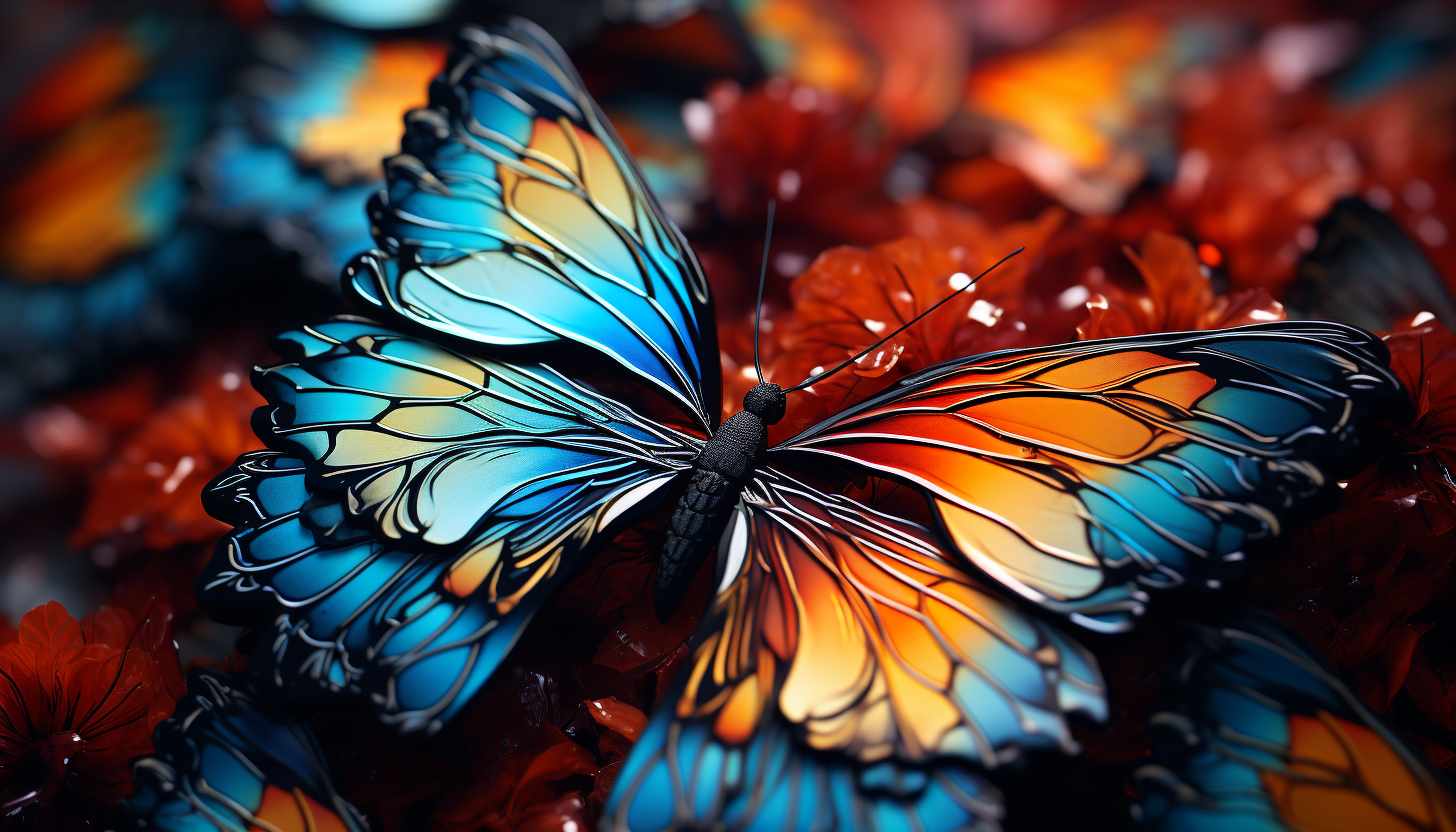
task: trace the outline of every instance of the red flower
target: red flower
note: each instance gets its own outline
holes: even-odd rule
[[[70,539],[73,547],[87,547],[102,541],[160,550],[186,543],[207,542],[228,528],[205,513],[199,499],[205,483],[257,443],[249,426],[250,414],[263,401],[248,384],[245,366],[229,364],[196,374],[191,390],[150,415],[135,432],[126,437],[107,465],[94,474],[90,496],[82,520]]]
[[[759,223],[768,198],[776,198],[781,221],[823,228],[873,225],[875,218],[865,216],[864,206],[890,207],[879,192],[880,180],[896,149],[863,118],[865,108],[824,91],[774,78],[746,92],[733,82],[719,82],[709,89],[705,102],[691,102],[685,110],[685,119],[694,139],[702,146],[709,163],[712,193],[719,209],[729,221]]]
[[[1292,90],[1281,88],[1260,56],[1249,56],[1202,76],[1194,87],[1197,103],[1186,114],[1183,125],[1179,169],[1171,191],[1171,203],[1197,237],[1212,244],[1225,254],[1228,273],[1235,286],[1266,287],[1278,295],[1294,276],[1298,259],[1315,244],[1314,222],[1326,215],[1337,199],[1359,193],[1366,176],[1367,160],[1351,142],[1351,130],[1341,129],[1330,116],[1337,111],[1321,100],[1314,89]]]
[[[1426,313],[1401,324],[1385,340],[1392,353],[1392,369],[1411,394],[1415,417],[1402,435],[1407,451],[1387,461],[1388,476],[1396,488],[1388,492],[1386,498],[1407,507],[1420,506],[1430,533],[1440,536],[1456,526],[1456,423],[1456,336]]]
[[[899,137],[915,138],[941,125],[960,102],[969,56],[968,28],[959,17],[955,5],[941,0],[903,0],[892,4],[877,0],[850,0],[837,4],[877,55],[879,66],[871,106]]]
[[[0,770],[0,809],[17,823],[48,829],[86,828],[88,816],[95,817],[100,805],[126,796],[131,789],[130,758],[151,751],[151,729],[172,713],[176,700],[185,690],[170,630],[170,612],[150,603],[137,618],[124,610],[105,608],[78,621],[53,601],[24,615],[18,629],[0,633]]]
[[[1094,286],[1101,291],[1087,303],[1090,316],[1078,329],[1079,338],[1086,340],[1152,333],[1218,329],[1287,319],[1283,306],[1259,288],[1216,296],[1191,245],[1185,240],[1155,229],[1145,236],[1140,256],[1125,246],[1124,251],[1143,278],[1145,289],[1142,293],[1125,292],[1110,284]]]
[[[1449,685],[1454,658],[1442,610],[1450,605],[1452,566],[1456,559],[1451,532],[1456,526],[1456,490],[1451,471],[1456,462],[1456,337],[1439,324],[1419,316],[1385,338],[1392,355],[1391,367],[1409,392],[1413,417],[1396,426],[1395,450],[1346,483],[1340,511],[1311,525],[1294,539],[1291,555],[1261,567],[1255,577],[1255,594],[1285,617],[1351,682],[1352,689],[1376,711],[1388,713],[1403,690],[1432,724],[1449,731],[1452,698]],[[1438,763],[1452,759],[1428,745]]]
[[[461,717],[457,729],[432,739],[423,746],[402,747],[372,724],[362,727],[359,744],[346,759],[344,773],[354,787],[350,799],[379,815],[383,832],[420,829],[417,807],[430,800],[428,828],[434,832],[566,832],[590,829],[646,717],[640,709],[611,695],[572,704],[581,676],[590,674],[590,665],[573,667],[559,683],[554,675],[517,666],[486,689]]]
[[[1064,218],[1059,210],[1049,210],[1035,221],[1015,223],[996,229],[967,220],[959,246],[939,246],[909,237],[869,248],[839,247],[823,252],[792,285],[793,310],[776,322],[778,346],[776,358],[765,368],[768,378],[786,387],[838,364],[868,347],[965,285],[967,281],[1021,245],[1028,250],[999,267],[915,325],[857,361],[854,365],[790,397],[789,415],[771,430],[771,440],[789,435],[880,390],[907,373],[957,357],[1033,343],[1025,319],[1026,281],[1042,249]],[[725,405],[734,407],[755,380],[748,364],[737,375],[725,377]]]

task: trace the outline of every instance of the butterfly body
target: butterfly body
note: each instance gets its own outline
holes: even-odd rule
[[[677,608],[700,565],[711,549],[749,478],[763,465],[767,452],[767,428],[781,420],[786,410],[786,394],[777,384],[761,383],[745,394],[744,410],[730,416],[712,436],[694,462],[693,472],[670,520],[657,571],[654,602],[657,617],[665,622]]]

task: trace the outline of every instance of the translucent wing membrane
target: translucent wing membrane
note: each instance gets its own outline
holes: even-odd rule
[[[1282,623],[1266,615],[1247,614],[1226,627],[1198,627],[1173,668],[1165,692],[1169,707],[1150,721],[1154,739],[1152,761],[1135,774],[1144,795],[1138,806],[1142,829],[1173,832],[1264,832],[1389,830],[1393,832],[1449,832],[1456,829],[1456,802],[1440,775],[1428,769],[1423,759],[1377,718]]]
[[[1029,599],[1097,630],[1124,630],[1149,598],[1143,590],[1191,584],[1214,587],[1235,574],[1249,547],[1277,537],[1293,520],[1320,508],[1337,493],[1335,476],[1355,471],[1370,457],[1368,421],[1391,415],[1402,399],[1383,344],[1368,333],[1334,324],[1282,323],[1203,333],[1145,336],[987,355],[934,367],[775,448],[776,463],[790,451],[823,455],[911,483],[926,492],[954,549],[990,576]]]
[[[484,682],[545,596],[581,562],[582,553],[642,507],[658,500],[696,452],[698,441],[640,420],[625,409],[539,366],[517,366],[470,358],[357,319],[337,319],[323,326],[287,333],[277,347],[292,361],[260,371],[254,383],[271,403],[255,416],[255,427],[272,450],[248,454],[211,484],[204,498],[211,513],[237,527],[221,544],[198,585],[201,598],[214,617],[239,623],[273,622],[254,654],[254,669],[273,684],[300,693],[351,689],[367,692],[384,718],[404,731],[439,728]]]
[[[253,832],[257,830],[306,830],[310,832],[365,832],[369,828],[359,813],[333,790],[322,752],[308,729],[258,697],[247,683],[208,670],[197,670],[189,677],[188,694],[178,702],[175,715],[156,727],[155,753],[134,761],[135,792],[122,806],[130,828],[171,832]]]
[[[802,800],[803,818],[785,821],[785,829],[963,828],[987,819],[972,798],[983,787],[939,781],[957,777],[954,764],[932,776],[919,766],[948,758],[991,767],[1016,756],[1020,748],[1047,746],[1075,749],[1063,714],[1077,710],[1101,719],[1106,714],[1100,677],[1090,654],[976,583],[944,554],[927,529],[765,473],[748,487],[720,545],[721,586],[697,638],[676,705],[662,707],[623,771],[615,821],[624,829],[688,828],[720,813],[728,829],[783,818],[782,775],[762,779],[726,774],[773,766],[820,787],[833,812],[815,812]],[[880,778],[919,784],[901,795],[879,794],[865,783]],[[878,823],[855,825],[863,801],[874,805]],[[891,816],[915,816],[920,826]]]
[[[388,187],[368,206],[376,237],[387,256],[367,255],[345,271],[346,284],[364,301],[434,330],[488,345],[521,345],[568,341],[592,347],[660,389],[709,428],[719,410],[718,356],[706,282],[688,245],[645,187],[642,175],[558,47],[532,23],[518,20],[509,27],[486,31],[468,27],[459,38],[446,72],[431,87],[430,107],[409,113],[402,154],[387,161]]]

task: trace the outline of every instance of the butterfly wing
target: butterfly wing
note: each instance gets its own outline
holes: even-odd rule
[[[557,45],[533,23],[520,21],[489,31],[469,27],[460,35],[446,71],[431,87],[430,107],[409,113],[402,154],[387,161],[388,187],[368,207],[376,239],[387,256],[367,255],[345,270],[345,283],[363,301],[431,329],[479,343],[502,346],[575,342],[606,355],[674,400],[707,428],[718,412],[718,355],[706,281],[687,243],[645,187],[644,178]]]
[[[0,185],[0,324],[0,413],[12,416],[37,395],[85,380],[101,378],[142,347],[165,348],[182,343],[189,328],[185,323],[217,273],[218,239],[188,216],[187,170],[205,135],[231,51],[240,39],[236,30],[218,26],[203,9],[128,7],[89,31],[23,89],[20,76],[9,79],[9,106],[0,118],[0,147],[8,174]]]
[[[1288,524],[1334,498],[1338,472],[1357,470],[1370,451],[1366,425],[1403,401],[1383,343],[1367,333],[1335,324],[1281,323],[1210,332],[1144,336],[1000,353],[944,364],[904,380],[884,393],[799,435],[771,452],[771,458],[806,453],[862,467],[920,488],[929,498],[947,537],[967,560],[1017,593],[1099,631],[1125,630],[1148,599],[1145,589],[1193,584],[1213,588],[1236,573],[1247,549],[1278,536]]]
[[[404,731],[438,729],[482,685],[542,600],[624,519],[661,496],[697,451],[697,440],[657,427],[541,366],[510,365],[462,355],[358,319],[339,319],[284,335],[275,347],[291,361],[257,372],[255,385],[270,403],[255,414],[255,429],[272,450],[248,454],[210,485],[204,499],[213,515],[237,527],[223,540],[199,583],[199,596],[213,617],[242,624],[270,621],[272,630],[252,654],[256,676],[297,694],[350,689],[367,693],[383,719]]]
[[[1362,704],[1292,631],[1270,615],[1247,613],[1226,627],[1199,626],[1173,667],[1165,692],[1171,707],[1152,717],[1153,758],[1135,774],[1141,788],[1141,829],[1186,832],[1319,830],[1337,832],[1375,829],[1432,832],[1456,829],[1456,799],[1410,748]]]
[[[1330,211],[1316,226],[1319,236],[1315,247],[1300,260],[1297,277],[1286,293],[1284,303],[1294,317],[1339,320],[1371,329],[1390,331],[1399,320],[1427,311],[1448,328],[1456,325],[1456,306],[1440,275],[1413,239],[1386,213],[1358,197],[1346,197],[1336,201]]]
[[[1101,680],[1091,656],[1051,628],[1029,617],[967,576],[942,550],[930,530],[764,472],[746,490],[720,544],[722,578],[674,698],[668,698],[626,764],[604,815],[616,828],[633,832],[695,827],[717,817],[725,829],[758,828],[754,823],[787,816],[784,829],[957,829],[992,823],[999,810],[989,787],[962,771],[959,762],[995,766],[1028,747],[1075,748],[1063,715],[1074,710],[1105,717]]]
[[[258,829],[321,832],[366,832],[368,827],[357,810],[337,794],[329,778],[323,754],[308,728],[258,697],[246,682],[207,670],[192,671],[186,696],[179,700],[174,716],[156,727],[153,754],[134,760],[135,792],[123,803],[123,812],[136,828],[169,832],[251,832]]]

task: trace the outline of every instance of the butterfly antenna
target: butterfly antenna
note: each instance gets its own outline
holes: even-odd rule
[[[767,223],[755,312],[754,325],[754,363],[759,383],[763,383],[764,379],[759,350],[760,322],[770,245],[776,202],[772,197],[768,202],[767,217]]]
[[[803,389],[851,365],[900,334],[938,308],[972,287],[983,277],[1013,257],[1024,251],[1024,245],[1006,255],[966,284],[940,300],[895,330],[835,367],[810,377],[796,385],[785,390],[787,392]],[[899,271],[898,264],[895,269]]]

